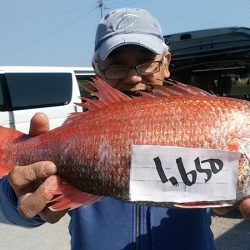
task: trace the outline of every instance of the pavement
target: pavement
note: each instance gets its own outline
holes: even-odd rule
[[[33,228],[25,228],[9,224],[4,218],[2,214],[0,214],[0,250],[56,250],[70,250],[70,237],[68,231],[68,225],[71,218],[67,215],[56,224],[45,224],[39,227]]]
[[[225,216],[227,217],[220,217],[213,215],[212,218],[212,227],[211,227],[215,237],[215,242],[218,250],[250,250],[250,221],[242,219],[239,211],[237,210],[236,210],[229,213]]]
[[[68,215],[66,216],[57,223],[52,225],[48,223],[37,228],[25,228],[9,225],[2,215],[0,213],[0,250],[56,250],[54,249],[63,250],[70,250],[70,239],[68,231],[68,225],[70,219]],[[238,210],[230,213],[227,217],[212,216],[212,229],[214,233],[216,245],[218,250],[250,250],[250,221],[247,221],[241,218]]]

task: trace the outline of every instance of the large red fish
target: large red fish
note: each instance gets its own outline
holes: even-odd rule
[[[0,127],[0,175],[6,174],[16,165],[25,165],[44,160],[54,161],[58,169],[58,175],[71,184],[74,188],[67,184],[57,182],[57,179],[49,178],[46,183],[48,191],[63,195],[55,201],[54,209],[64,209],[68,207],[74,207],[80,204],[88,204],[97,200],[103,196],[111,196],[124,200],[129,200],[129,180],[131,156],[131,145],[164,145],[195,148],[204,148],[237,151],[242,153],[239,163],[239,178],[237,192],[237,199],[240,200],[250,195],[249,175],[250,161],[250,102],[234,99],[211,96],[186,86],[179,84],[172,88],[155,88],[154,95],[163,95],[156,98],[148,93],[147,98],[132,98],[114,89],[100,79],[95,79],[93,85],[99,91],[95,94],[99,100],[89,100],[82,104],[88,111],[71,115],[62,126],[36,137],[30,137],[12,129]],[[165,201],[164,206],[174,205]],[[214,205],[223,204],[220,202],[215,202]],[[204,201],[204,206],[210,204]],[[150,201],[146,204],[151,205]]]

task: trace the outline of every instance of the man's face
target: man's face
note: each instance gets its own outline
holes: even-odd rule
[[[106,60],[100,62],[99,67],[101,70],[100,77],[106,81],[112,86],[117,89],[124,92],[134,92],[140,90],[145,90],[150,87],[154,85],[162,85],[165,77],[166,79],[170,75],[168,67],[171,57],[170,53],[166,55],[164,61],[162,55],[157,55],[146,49],[140,46],[130,45],[126,45],[118,48],[111,53]],[[160,67],[158,72],[147,75],[141,75],[136,71],[135,67],[142,64],[154,62],[155,61],[160,62],[159,65]],[[103,70],[112,68],[115,73],[117,68],[129,68],[127,75],[120,79],[108,79],[104,75]]]

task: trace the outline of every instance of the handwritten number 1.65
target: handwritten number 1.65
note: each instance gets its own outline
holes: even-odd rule
[[[207,178],[203,178],[206,184],[211,178],[212,174],[216,174],[220,172],[223,168],[223,162],[219,159],[209,159],[201,161],[200,160],[198,156],[194,161],[195,169],[188,172],[186,172],[183,162],[182,158],[181,157],[176,159],[176,164],[182,180],[185,185],[190,186],[191,186],[196,183],[198,173],[199,174],[205,174]],[[158,174],[160,178],[162,183],[165,183],[169,181],[174,186],[178,186],[179,184],[177,180],[174,176],[167,178],[167,177],[163,169],[161,161],[159,157],[156,157],[152,160],[154,160]],[[209,168],[206,168],[202,167],[202,164],[206,164],[204,163],[209,163]]]

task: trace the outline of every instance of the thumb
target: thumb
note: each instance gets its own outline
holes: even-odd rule
[[[29,135],[31,136],[35,136],[43,133],[48,131],[49,129],[49,120],[47,116],[43,113],[36,113],[31,120],[30,124]]]

